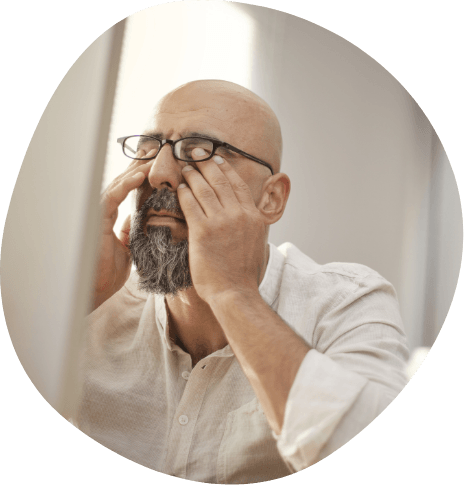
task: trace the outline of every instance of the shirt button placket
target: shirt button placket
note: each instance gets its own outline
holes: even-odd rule
[[[174,475],[181,478],[187,478],[187,467],[190,451],[195,433],[197,420],[209,380],[210,373],[204,375],[205,364],[199,369],[190,372],[184,362],[178,375],[184,382],[182,396],[177,408],[172,424],[173,426],[170,435],[168,450],[166,457],[165,467],[166,473]]]

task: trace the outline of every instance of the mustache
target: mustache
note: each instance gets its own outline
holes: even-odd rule
[[[170,191],[167,187],[160,190],[155,188],[153,192],[143,204],[138,212],[142,220],[147,214],[148,210],[152,209],[158,212],[158,211],[165,210],[185,220],[185,218],[177,197],[175,193]]]

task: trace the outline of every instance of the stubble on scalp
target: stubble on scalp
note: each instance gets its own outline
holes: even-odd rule
[[[139,290],[164,295],[168,294],[175,295],[180,291],[189,288],[193,285],[189,268],[188,247],[188,240],[181,241],[176,244],[172,243],[171,228],[163,226],[147,226],[145,234],[144,225],[150,207],[156,211],[165,210],[182,217],[182,212],[176,196],[166,188],[161,190],[155,189],[153,193],[145,202],[132,219],[129,237],[129,248],[139,276]]]

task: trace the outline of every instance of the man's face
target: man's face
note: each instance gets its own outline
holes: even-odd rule
[[[170,145],[165,145],[155,159],[147,178],[138,190],[136,196],[136,212],[131,222],[130,244],[133,260],[139,273],[141,290],[164,294],[175,293],[192,285],[188,265],[188,227],[177,199],[177,188],[184,180],[181,170],[187,163],[174,159]],[[272,142],[266,129],[266,122],[260,109],[249,100],[234,93],[229,94],[195,86],[188,86],[167,95],[156,108],[152,124],[145,130],[144,134],[174,140],[192,135],[216,138],[267,161],[274,157]],[[267,168],[227,150],[218,148],[217,154],[226,159],[249,186],[255,202],[259,202],[263,182],[272,174]]]

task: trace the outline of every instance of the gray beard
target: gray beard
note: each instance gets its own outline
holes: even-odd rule
[[[143,230],[143,223],[150,208],[159,211],[163,209],[177,215],[183,216],[181,209],[175,194],[165,188],[159,191],[155,189],[153,193],[132,218],[129,236],[129,246],[132,256],[132,260],[136,267],[139,277],[139,289],[146,292],[164,295],[168,294],[175,295],[180,291],[193,286],[189,268],[188,247],[188,240],[183,240],[176,244],[172,244],[172,235],[170,227],[160,226],[147,226],[147,235]]]

